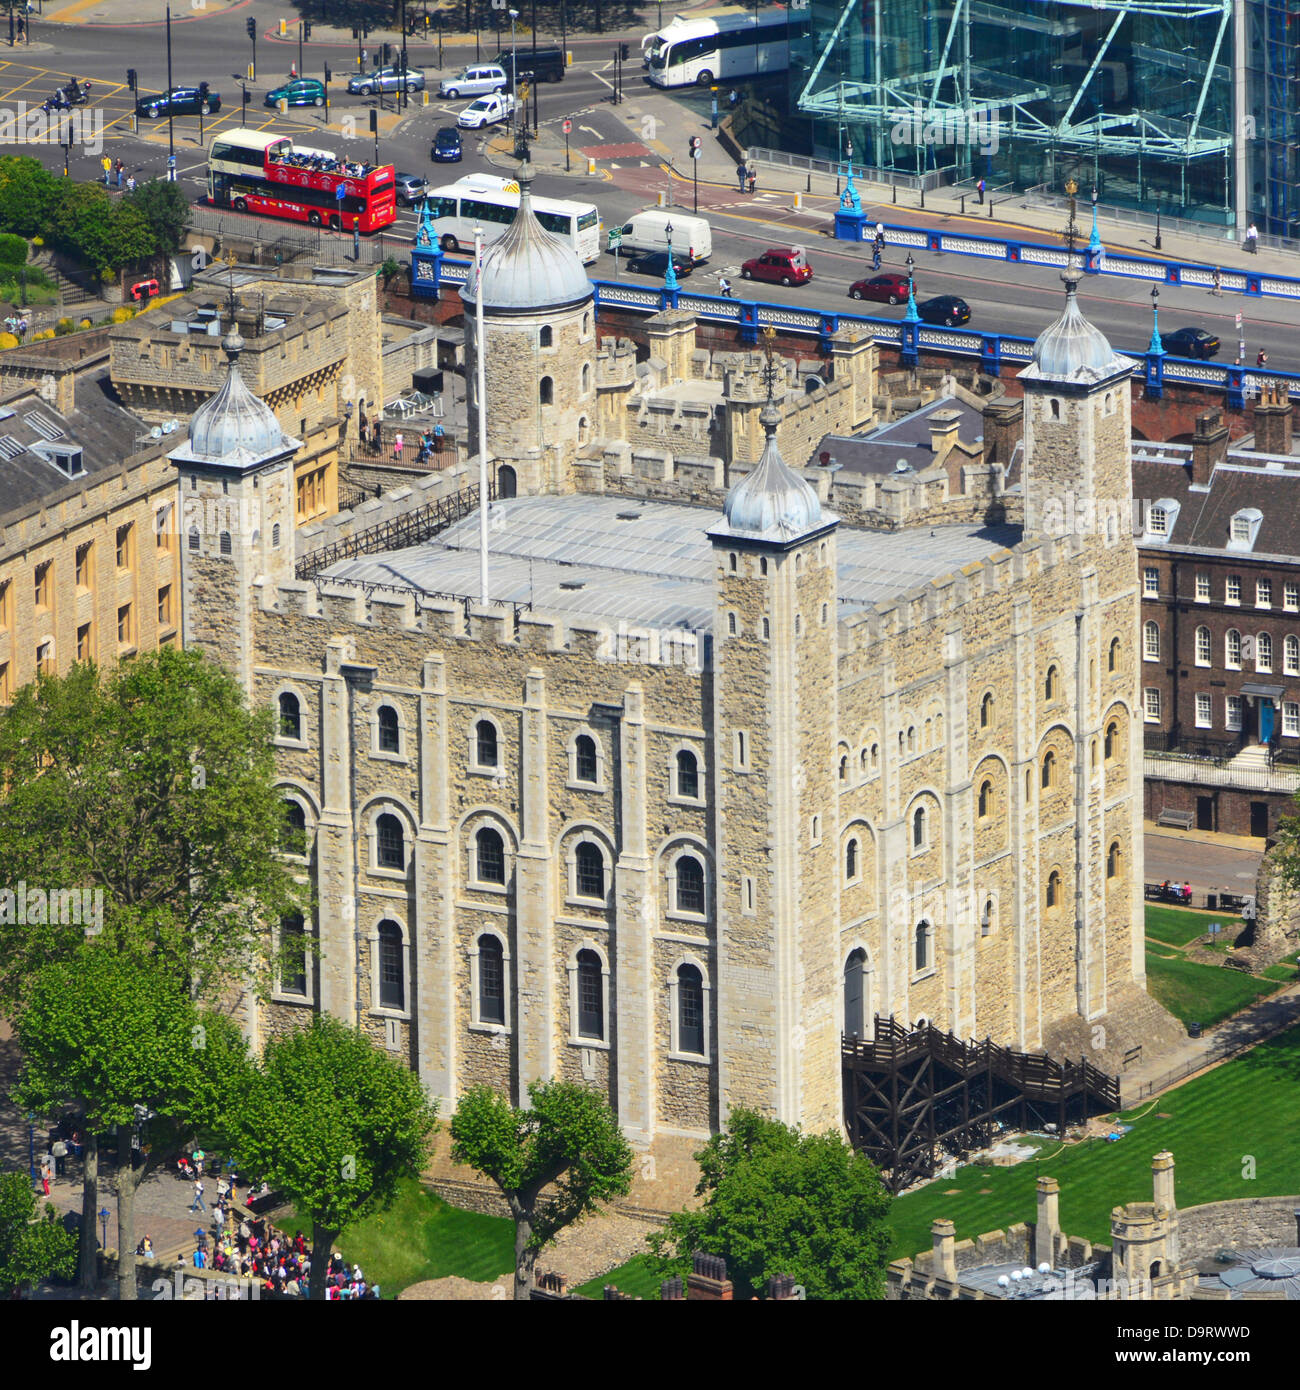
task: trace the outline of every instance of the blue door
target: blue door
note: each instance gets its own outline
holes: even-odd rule
[[[1274,728],[1274,706],[1271,700],[1261,700],[1260,707],[1260,738],[1262,743],[1268,743],[1272,740]]]

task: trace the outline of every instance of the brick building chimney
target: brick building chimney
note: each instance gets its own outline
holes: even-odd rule
[[[1263,387],[1253,413],[1255,451],[1275,455],[1289,455],[1292,447],[1293,421],[1288,386],[1283,383],[1273,383]]]
[[[1017,444],[1023,439],[1023,400],[1000,397],[985,404],[982,409],[984,429],[984,464],[999,463],[1008,466]]]
[[[727,1277],[725,1261],[720,1257],[694,1252],[692,1271],[687,1280],[687,1301],[733,1301],[733,1284]]]
[[[1216,407],[1197,416],[1192,446],[1192,485],[1202,487],[1208,487],[1215,467],[1226,458],[1229,431],[1223,420],[1222,411]]]

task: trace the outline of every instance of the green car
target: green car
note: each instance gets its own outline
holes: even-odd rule
[[[326,98],[324,85],[316,79],[295,79],[267,93],[264,99],[265,106],[276,107],[283,99],[289,107],[302,106],[324,106]]]

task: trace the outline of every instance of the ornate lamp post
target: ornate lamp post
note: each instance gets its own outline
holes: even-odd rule
[[[665,289],[671,291],[676,291],[678,287],[673,258],[672,245],[673,226],[670,221],[665,228],[667,240],[667,264],[664,277]]]

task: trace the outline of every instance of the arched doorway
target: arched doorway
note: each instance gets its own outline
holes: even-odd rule
[[[514,468],[509,465],[502,465],[498,468],[497,479],[497,495],[499,499],[515,498],[517,492],[517,477]]]
[[[866,952],[861,948],[857,948],[849,955],[844,967],[844,1034],[869,1039],[872,1035],[871,1023],[873,1015],[869,975],[871,967]]]

